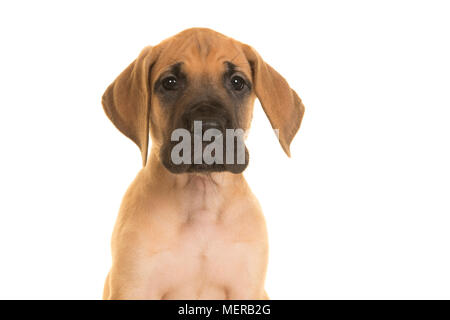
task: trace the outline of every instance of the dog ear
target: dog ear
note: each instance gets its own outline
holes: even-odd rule
[[[290,157],[290,145],[301,124],[305,108],[301,100],[294,90],[292,90],[286,80],[275,70],[271,66],[264,62],[258,53],[250,46],[242,44],[243,50],[251,67],[255,92],[271,124],[273,129],[278,130],[278,138],[281,145],[286,154]]]
[[[151,47],[145,47],[136,60],[131,63],[115,80],[106,90],[102,98],[102,104],[106,114],[119,131],[136,143],[141,152],[143,164],[145,166],[147,158],[149,139],[149,119],[151,95],[151,90],[149,80],[150,69],[155,60],[155,50]]]

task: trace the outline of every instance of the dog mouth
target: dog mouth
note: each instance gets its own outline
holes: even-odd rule
[[[162,147],[162,163],[171,173],[205,173],[226,171],[237,174],[243,172],[248,164],[249,158],[249,154],[244,142],[244,130],[237,128],[226,128],[226,122],[211,118],[194,121],[188,126],[189,130],[185,128],[178,128],[172,131],[169,142]]]
[[[227,171],[234,173],[241,173],[247,167],[249,155],[244,142],[244,130],[240,129],[236,122],[236,120],[228,110],[223,103],[217,100],[210,100],[191,104],[182,115],[178,119],[174,129],[170,133],[162,149],[162,161],[165,167],[172,173],[203,173]]]

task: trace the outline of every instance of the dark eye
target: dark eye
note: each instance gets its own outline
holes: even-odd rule
[[[231,79],[231,84],[234,90],[239,91],[240,91],[244,88],[245,84],[245,80],[242,77],[238,76],[233,76]]]
[[[162,86],[167,90],[176,90],[178,87],[177,81],[176,77],[172,76],[170,76],[162,80]]]

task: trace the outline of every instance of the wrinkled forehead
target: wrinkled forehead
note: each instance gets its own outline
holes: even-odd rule
[[[241,72],[249,79],[251,79],[251,71],[250,66],[238,42],[230,38],[219,36],[196,34],[183,37],[174,37],[161,44],[162,48],[159,56],[152,69],[152,80],[156,79],[163,73],[168,72],[175,67],[180,68],[189,75],[207,75],[220,76],[225,72],[231,69]]]

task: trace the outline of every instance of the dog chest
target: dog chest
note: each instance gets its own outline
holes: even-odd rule
[[[210,221],[207,212],[200,212],[205,216],[204,220],[189,223],[185,225],[170,251],[160,256],[161,260],[158,264],[165,267],[161,274],[167,275],[163,291],[166,298],[172,299],[194,296],[198,298],[207,297],[214,297],[218,299],[226,299],[230,291],[241,286],[257,286],[260,279],[249,274],[249,270],[253,270],[254,274],[258,274],[261,268],[265,253],[258,243],[248,242],[241,242],[234,238],[233,233],[228,231],[225,226]]]

